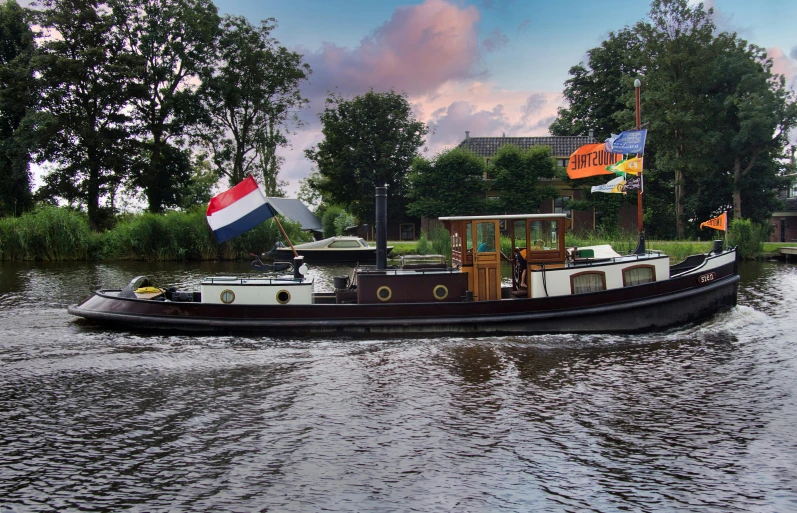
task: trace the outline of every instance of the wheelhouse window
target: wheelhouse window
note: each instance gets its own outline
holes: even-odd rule
[[[623,272],[623,281],[624,287],[648,283],[656,281],[655,273],[655,269],[653,266],[645,265],[641,265],[625,269]]]
[[[543,251],[554,250],[558,251],[559,247],[558,227],[558,223],[554,221],[535,221],[530,223],[530,248],[534,251]]]
[[[577,294],[601,291],[606,290],[606,286],[605,273],[596,271],[585,272],[571,275],[571,290],[573,294]]]
[[[489,223],[477,223],[476,228],[477,234],[477,252],[495,252],[495,225],[491,222]]]

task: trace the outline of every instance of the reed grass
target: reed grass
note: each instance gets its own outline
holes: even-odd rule
[[[84,214],[70,209],[51,206],[42,206],[17,218],[11,217],[0,218],[0,261],[23,260],[61,261],[66,260],[87,260],[99,242],[96,235],[91,232]]]
[[[285,241],[274,220],[266,221],[247,233],[221,244],[217,243],[202,210],[156,214],[145,213],[121,217],[114,228],[102,233],[91,233],[85,214],[65,208],[42,206],[18,218],[0,218],[0,260],[45,260],[50,261],[73,260],[196,260],[247,259],[251,253],[259,254],[267,251],[278,241]],[[300,224],[286,220],[280,220],[293,243],[308,242],[312,237],[301,230]]]

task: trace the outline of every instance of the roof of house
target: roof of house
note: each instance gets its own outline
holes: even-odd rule
[[[494,156],[500,146],[507,144],[513,144],[524,150],[534,146],[546,145],[552,148],[554,157],[567,158],[577,149],[586,144],[593,144],[597,141],[592,136],[557,136],[535,137],[472,137],[466,136],[465,140],[461,142],[458,146],[469,149],[485,159]]]
[[[301,200],[297,199],[269,197],[267,202],[272,205],[278,213],[291,220],[300,224],[303,230],[322,231],[322,226],[321,221],[313,214]]]

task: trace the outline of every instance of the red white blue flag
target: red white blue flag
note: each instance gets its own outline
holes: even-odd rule
[[[248,176],[247,178],[232,188],[212,198],[210,202],[206,213],[208,222],[218,242],[220,243],[242,234],[268,219],[276,215],[273,209],[268,203],[263,193],[252,176]]]

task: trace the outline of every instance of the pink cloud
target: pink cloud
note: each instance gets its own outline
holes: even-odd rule
[[[362,41],[356,49],[347,49],[328,42],[317,52],[301,51],[314,70],[311,89],[316,97],[336,88],[343,94],[360,94],[371,88],[380,91],[392,89],[410,94],[417,94],[431,91],[446,81],[467,79],[475,75],[473,69],[478,59],[478,41],[476,25],[481,15],[474,6],[460,7],[442,0],[427,0],[423,4],[397,8],[391,18]]]
[[[784,53],[779,47],[767,48],[767,54],[773,61],[772,73],[783,75],[785,78],[787,87],[792,88],[797,88],[797,58],[791,58]]]

